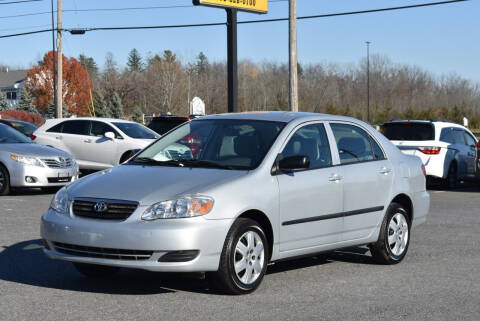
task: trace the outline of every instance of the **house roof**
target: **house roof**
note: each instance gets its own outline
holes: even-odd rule
[[[4,72],[0,72],[0,88],[5,87],[11,87],[15,84],[24,80],[26,77],[28,70],[10,70],[12,71]]]

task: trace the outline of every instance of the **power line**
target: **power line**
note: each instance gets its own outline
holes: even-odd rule
[[[16,1],[4,2],[0,2],[0,5],[13,4],[23,3],[28,2],[33,2],[44,1],[42,0],[22,0],[20,1]]]
[[[130,11],[147,10],[168,9],[189,8],[193,8],[197,6],[191,5],[170,5],[168,6],[160,6],[138,7],[111,8],[98,8],[76,9],[67,9],[63,10],[63,14],[64,13],[76,12],[74,13],[82,12],[95,12],[118,11]],[[4,16],[0,16],[0,19],[16,18],[21,17],[51,14],[51,11],[46,11],[42,12],[27,13],[14,15]],[[269,3],[279,3],[289,1],[287,0],[273,0]],[[40,0],[29,0],[32,1],[42,1]]]
[[[299,20],[330,17],[351,15],[390,11],[423,7],[442,5],[461,2],[466,2],[471,0],[451,0],[449,1],[433,2],[413,5],[394,7],[356,11],[325,14],[305,16],[301,16],[297,18]],[[226,25],[226,22],[218,22],[216,23],[188,24],[172,25],[141,26],[102,27],[83,28],[75,29],[64,29],[64,31],[78,30],[89,31],[127,30],[158,29],[188,28],[193,27],[203,27],[222,26]],[[273,19],[251,20],[243,21],[239,21],[238,24],[265,23],[271,22],[288,21],[288,18],[275,18]],[[6,35],[1,35],[0,38],[4,38],[28,35],[31,34],[35,34],[47,32],[51,32],[53,29],[46,29],[34,31],[14,34]]]

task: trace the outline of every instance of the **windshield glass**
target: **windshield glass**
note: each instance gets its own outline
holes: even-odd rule
[[[154,144],[139,154],[133,161],[142,163],[149,162],[159,165],[174,166],[211,167],[215,168],[249,170],[256,168],[261,162],[286,123],[279,122],[248,120],[196,120],[183,125],[163,137]]]
[[[160,137],[158,134],[146,127],[140,124],[136,123],[118,122],[114,122],[113,124],[120,129],[123,133],[132,138],[139,139],[156,139]]]
[[[24,135],[29,136],[37,129],[37,127],[31,124],[22,123],[18,122],[12,122],[12,126],[16,129],[24,134]]]
[[[433,125],[429,123],[409,122],[401,122],[397,123],[387,123],[382,126],[381,131],[389,140],[402,141],[421,141],[434,140],[435,134]]]
[[[18,131],[6,125],[2,124],[0,124],[0,144],[4,144],[25,143],[32,143],[31,139],[27,137]]]

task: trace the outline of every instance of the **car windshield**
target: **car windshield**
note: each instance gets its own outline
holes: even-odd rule
[[[126,135],[132,138],[139,139],[156,139],[160,137],[158,134],[146,127],[142,125],[137,123],[123,122],[114,122],[113,124],[117,127]]]
[[[389,140],[400,141],[421,141],[434,140],[435,134],[434,127],[431,123],[407,122],[399,122],[387,123],[382,126],[381,131]]]
[[[5,144],[26,143],[32,143],[31,139],[27,137],[18,131],[6,125],[2,124],[0,124],[0,144]]]
[[[148,126],[148,127],[156,132],[161,135],[163,135],[172,129],[185,122],[186,122],[186,120],[180,119],[169,119],[165,120],[153,120]]]
[[[12,126],[16,129],[22,133],[27,136],[30,136],[37,128],[37,127],[31,124],[25,123],[15,122],[11,122]]]
[[[166,166],[197,167],[227,169],[250,170],[255,168],[260,164],[278,135],[284,127],[286,123],[278,122],[251,120],[196,120],[183,125],[164,136],[154,144],[147,148],[133,159],[132,163],[147,163]]]

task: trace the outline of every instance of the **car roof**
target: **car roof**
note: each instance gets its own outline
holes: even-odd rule
[[[212,115],[204,116],[197,119],[197,120],[216,119],[238,119],[257,120],[270,121],[285,122],[287,123],[295,120],[299,120],[303,119],[307,120],[311,119],[322,120],[345,120],[350,121],[355,119],[350,117],[316,113],[302,112],[276,111],[255,111],[253,112],[229,113]]]
[[[451,127],[466,129],[465,127],[459,124],[452,122],[447,121],[429,120],[392,120],[387,122],[384,124],[397,123],[403,123],[408,122],[419,123],[432,124],[436,127],[440,128]]]
[[[75,117],[71,118],[57,118],[47,119],[46,122],[47,123],[55,124],[59,123],[63,121],[78,120],[89,120],[102,121],[112,123],[110,122],[125,123],[132,123],[132,121],[125,120],[121,119],[112,118],[92,117]]]
[[[17,120],[9,119],[0,119],[0,122],[5,123],[5,122],[20,123],[26,125],[36,126],[35,127],[37,126],[29,122]]]

